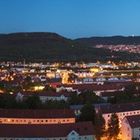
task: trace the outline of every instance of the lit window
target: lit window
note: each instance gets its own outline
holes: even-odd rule
[[[8,119],[6,120],[9,122],[12,120]]]

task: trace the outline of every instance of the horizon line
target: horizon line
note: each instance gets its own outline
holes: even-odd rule
[[[24,34],[28,33],[26,34],[35,33],[50,33],[59,35],[65,38],[71,39],[74,40],[75,39],[86,38],[101,37],[140,37],[140,35],[133,35],[135,34],[127,35],[121,35],[123,34],[119,35],[121,34],[111,35],[95,35],[91,36],[93,35],[89,36],[87,36],[83,37],[85,36],[74,38],[70,37],[66,37],[66,36],[61,34],[61,33],[56,32],[52,32],[48,31],[49,32],[45,31],[20,31],[18,32],[11,32],[1,33],[0,31],[0,35],[4,35],[17,34],[22,34],[26,33]]]

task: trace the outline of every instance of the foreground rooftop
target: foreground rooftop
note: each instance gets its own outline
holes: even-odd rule
[[[93,126],[91,122],[78,122],[80,123],[68,124],[64,124],[42,125],[7,125],[1,124],[0,127],[0,137],[16,137],[20,138],[39,137],[65,137],[71,132],[74,130],[75,131],[80,135],[93,135],[94,131]]]

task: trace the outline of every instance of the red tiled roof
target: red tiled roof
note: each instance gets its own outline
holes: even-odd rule
[[[80,123],[66,124],[61,124],[43,125],[9,125],[1,124],[0,127],[0,137],[13,137],[22,138],[29,137],[27,138],[43,137],[65,137],[73,130],[75,130],[78,134],[83,135],[94,135],[94,130],[93,126],[91,122],[78,122]]]
[[[132,128],[136,128],[140,127],[140,115],[134,115],[132,116],[127,116],[126,118],[128,121],[131,127]]]
[[[22,109],[0,109],[0,117],[15,118],[75,118],[74,112],[72,110],[68,109],[54,109],[42,110],[38,110]]]

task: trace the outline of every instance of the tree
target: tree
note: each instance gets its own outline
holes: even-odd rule
[[[26,84],[27,84],[31,83],[31,79],[32,80],[30,76],[27,76],[24,80]]]
[[[42,107],[45,109],[64,109],[69,108],[69,107],[68,103],[63,100],[59,101],[55,100],[50,100],[46,101],[46,102],[42,104]]]
[[[16,108],[17,104],[14,96],[13,96],[9,94],[8,94],[4,93],[6,94],[1,94],[0,97],[0,108]]]
[[[82,98],[83,96],[83,101],[84,103],[88,102],[92,103],[90,104],[97,103],[104,102],[103,99],[102,99],[94,93],[90,91],[85,91],[81,93]]]
[[[93,108],[92,104],[88,103],[84,105],[81,110],[81,114],[79,120],[82,121],[92,121],[94,125],[95,112],[94,107]]]
[[[80,96],[75,93],[76,94],[71,94],[68,100],[69,104],[71,105],[82,104],[82,102]]]
[[[0,90],[4,90],[5,88],[5,84],[2,82],[0,82]]]
[[[127,93],[131,93],[131,94],[136,92],[136,85],[134,84],[129,85],[125,86],[125,88],[124,92]]]
[[[96,138],[97,140],[101,140],[101,138],[105,133],[105,121],[103,117],[102,116],[101,112],[97,112],[99,113],[96,113],[95,118],[95,128]]]
[[[26,99],[25,104],[26,104],[28,109],[36,109],[41,108],[41,104],[42,105],[40,100],[39,97],[40,96],[34,95],[32,96],[30,96]]]
[[[132,138],[132,140],[139,140],[139,138]]]
[[[118,135],[120,131],[119,126],[119,121],[118,117],[116,113],[113,113],[110,118],[108,122],[108,128],[107,132],[108,136],[108,139],[113,140],[111,139],[116,140],[117,140]]]

